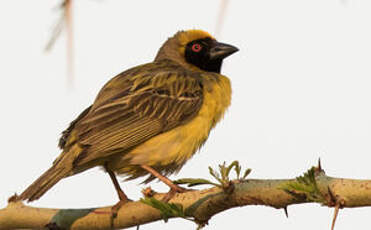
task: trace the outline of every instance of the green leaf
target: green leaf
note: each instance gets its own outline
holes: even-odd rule
[[[222,162],[224,163],[221,165],[219,165],[219,169],[221,176],[221,178],[222,182],[226,182],[224,181],[228,180],[227,168],[225,166],[226,162]]]
[[[249,174],[250,174],[252,170],[249,168],[250,169],[246,169],[242,178],[244,181],[246,179]]]
[[[160,201],[152,197],[150,198],[145,198],[140,200],[141,202],[159,210],[161,213],[161,215],[165,222],[167,222],[169,218],[173,217],[177,217],[186,218],[183,207],[181,204],[172,203],[168,203]]]
[[[217,172],[209,166],[208,169],[209,167],[209,173],[221,184],[223,183],[222,179],[220,177],[219,173]]]
[[[240,178],[240,173],[242,168],[240,164],[237,162],[238,163],[235,167],[235,171],[237,176],[238,181]]]
[[[226,169],[226,177],[229,181],[229,174],[231,169],[234,168],[235,168],[235,169],[239,167],[239,162],[237,161],[233,161]],[[239,175],[237,175],[237,180],[239,177]]]
[[[208,184],[216,186],[220,186],[221,185],[212,182],[208,180],[200,178],[183,178],[175,181],[173,181],[173,183],[178,184],[187,184],[188,187],[191,187],[199,185]]]

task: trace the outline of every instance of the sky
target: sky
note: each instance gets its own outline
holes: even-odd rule
[[[371,0],[279,0],[245,1],[229,0],[221,32],[215,37],[220,41],[238,46],[240,51],[225,60],[222,73],[231,79],[233,91],[232,104],[224,118],[212,132],[206,144],[172,179],[191,177],[212,179],[208,172],[208,165],[216,168],[218,164],[238,160],[243,167],[253,169],[250,178],[269,179],[293,178],[302,174],[320,159],[328,176],[364,179],[371,178],[371,141],[371,66]],[[196,28],[215,33],[220,0],[156,1],[81,0],[74,3],[75,57],[75,79],[71,88],[66,81],[66,43],[65,34],[57,41],[52,51],[45,53],[44,48],[59,17],[58,1],[7,0],[2,2],[0,9],[0,106],[0,208],[5,207],[7,198],[16,192],[20,193],[49,167],[60,152],[56,145],[60,134],[81,111],[92,103],[99,90],[110,78],[131,67],[152,61],[158,49],[166,39],[179,30]],[[248,206],[229,210],[213,217],[205,229],[244,229],[248,227],[252,229],[329,229],[334,210],[315,204],[288,206],[289,218],[285,217],[283,210],[260,206]],[[62,180],[39,200],[32,203],[33,207],[80,208],[113,205],[118,200],[109,176],[97,167],[78,175]],[[335,229],[369,229],[370,208],[341,209]],[[195,224],[181,219],[172,219],[166,224],[162,221],[142,226],[141,229],[195,229]],[[120,184],[131,199],[138,199],[144,186],[137,180]],[[151,182],[153,190],[165,192],[168,188],[161,183]]]

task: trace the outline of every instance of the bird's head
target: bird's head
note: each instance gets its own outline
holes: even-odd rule
[[[169,59],[175,61],[184,66],[197,70],[201,70],[211,72],[220,73],[223,59],[238,51],[238,48],[231,45],[219,42],[208,33],[201,30],[188,30],[186,31],[180,31],[166,41],[160,49],[155,60]]]

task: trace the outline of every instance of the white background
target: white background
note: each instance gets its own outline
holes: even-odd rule
[[[363,0],[285,0],[239,1],[230,1],[219,40],[239,47],[240,51],[227,59],[222,72],[231,78],[233,89],[232,105],[224,119],[211,134],[207,143],[174,178],[201,177],[211,179],[206,168],[227,161],[239,160],[242,165],[253,169],[251,178],[292,178],[301,174],[316,163],[320,156],[324,167],[329,176],[353,178],[370,178],[371,126],[371,64],[371,1]],[[115,0],[95,1],[83,0],[75,1],[75,57],[76,63],[74,88],[69,88],[66,83],[65,36],[61,37],[50,54],[43,53],[43,49],[58,18],[57,1],[7,0],[0,3],[0,142],[0,207],[5,207],[7,198],[16,192],[20,193],[51,165],[52,161],[60,152],[56,146],[59,135],[76,116],[93,101],[95,96],[106,81],[127,68],[153,60],[157,50],[166,39],[180,29],[201,28],[214,34],[220,2],[215,0],[191,1],[121,1]],[[315,204],[289,206],[289,219],[285,218],[283,210],[260,206],[250,206],[227,211],[212,218],[207,229],[227,229],[232,226],[236,229],[329,229],[334,210]],[[111,205],[118,201],[109,177],[101,169],[96,168],[61,181],[33,205],[43,207],[76,208]],[[335,229],[369,229],[370,208],[341,209]],[[194,223],[176,219],[166,224],[159,222],[142,226],[141,229],[195,229]],[[121,183],[125,192],[133,199],[139,199],[143,187],[138,181]],[[166,186],[155,182],[150,184],[155,190],[166,191]]]

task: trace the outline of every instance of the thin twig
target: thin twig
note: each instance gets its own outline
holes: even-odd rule
[[[215,32],[215,35],[218,36],[220,35],[223,23],[224,22],[226,13],[229,0],[221,0],[220,5],[217,21]]]
[[[66,46],[67,58],[67,74],[68,78],[67,82],[69,86],[73,86],[74,72],[74,54],[73,23],[72,0],[63,0],[63,1],[58,8],[62,10],[61,15],[56,24],[54,28],[51,36],[45,48],[45,51],[50,51],[54,46],[56,41],[60,36],[66,26],[67,37],[66,42],[67,42]]]
[[[335,223],[339,212],[340,207],[340,203],[337,203],[335,207],[334,214],[331,227],[331,230],[334,230]]]
[[[54,45],[56,41],[60,36],[63,30],[64,24],[65,23],[64,18],[64,14],[62,14],[54,27],[52,34],[50,38],[45,47],[45,51],[50,51]]]
[[[73,23],[72,4],[72,0],[65,0],[66,5],[65,6],[65,16],[67,35],[67,64],[68,84],[69,86],[73,86],[74,72],[74,53],[73,32]]]

